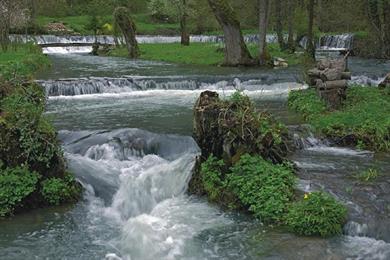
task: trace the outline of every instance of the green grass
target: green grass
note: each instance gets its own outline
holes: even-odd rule
[[[141,58],[147,60],[163,61],[167,62],[183,64],[208,65],[213,65],[222,64],[224,60],[224,53],[222,48],[221,50],[221,45],[208,43],[193,43],[189,46],[183,46],[178,43],[174,43],[170,44],[140,44]],[[280,57],[286,59],[290,65],[295,65],[299,63],[300,59],[296,54],[289,54],[281,51],[277,44],[270,44],[269,49],[271,56]],[[123,57],[129,56],[125,47],[121,47],[115,49],[109,53],[110,56]],[[258,49],[256,45],[248,45],[249,49],[253,56],[253,57],[257,57]]]
[[[18,44],[16,45],[10,45],[8,51],[4,52],[0,50],[0,75],[10,73],[17,70],[20,74],[21,73],[25,75],[30,75],[34,73],[40,69],[44,67],[49,66],[49,60],[46,55],[42,54],[41,49],[37,46],[32,45],[28,44]]]
[[[167,34],[172,33],[179,34],[179,24],[175,23],[161,23],[155,22],[151,19],[149,15],[145,14],[137,14],[133,15],[137,28],[138,34]],[[78,16],[56,17],[52,17],[40,16],[37,18],[37,22],[40,27],[45,27],[48,23],[55,22],[60,22],[64,23],[67,27],[73,30],[77,33],[84,35],[90,35],[94,33],[90,30],[86,29],[90,19],[90,16]],[[113,19],[112,15],[107,15],[105,16],[100,16],[99,18],[102,24],[108,23],[111,24],[113,23]]]
[[[292,92],[289,97],[289,107],[303,114],[306,120],[319,132],[330,138],[338,138],[349,137],[353,145],[357,145],[361,148],[371,149],[379,151],[390,151],[390,94],[385,90],[381,90],[377,88],[358,86],[353,86],[347,90],[347,99],[342,110],[331,112],[327,112],[325,105],[315,93],[313,89]]]

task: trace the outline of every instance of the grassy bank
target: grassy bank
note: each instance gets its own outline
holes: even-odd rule
[[[221,64],[224,60],[224,53],[222,48],[219,44],[203,43],[193,43],[189,46],[183,46],[178,43],[174,43],[170,44],[140,44],[141,55],[141,59],[149,60],[162,61],[174,63],[185,64],[208,65],[214,65]],[[290,54],[282,52],[277,44],[269,44],[269,51],[272,57],[280,57],[286,59],[290,65],[297,65],[300,61],[300,57],[296,54]],[[113,50],[109,53],[109,56],[123,57],[127,57],[128,53],[126,47],[121,47]],[[258,50],[257,45],[248,45],[251,54],[255,57],[257,57]]]
[[[335,140],[342,145],[354,145],[362,149],[370,149],[378,151],[390,151],[390,95],[388,90],[381,90],[377,88],[359,86],[355,86],[348,89],[346,102],[343,110],[332,112],[327,112],[325,105],[316,94],[314,89],[298,91],[293,91],[289,96],[289,107],[301,113],[310,124],[314,127],[317,132]]]
[[[17,73],[23,76],[29,76],[41,69],[49,66],[50,64],[48,57],[42,53],[41,49],[37,46],[33,45],[24,44],[22,45],[10,45],[7,52],[0,52],[0,74],[15,73],[17,70]]]
[[[0,53],[0,218],[35,208],[76,201],[81,193],[81,188],[72,175],[66,171],[66,167],[62,149],[57,139],[57,135],[53,126],[44,114],[46,102],[44,89],[33,81],[31,75],[49,64],[48,60],[38,47],[27,45],[12,46],[6,53]]]

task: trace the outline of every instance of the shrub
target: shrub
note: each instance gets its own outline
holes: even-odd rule
[[[290,230],[300,235],[311,236],[318,236],[327,237],[339,234],[342,232],[342,227],[346,220],[346,216],[347,212],[346,208],[335,199],[329,195],[323,192],[314,192],[309,194],[305,194],[304,200],[292,204],[289,209],[286,219],[286,223]]]
[[[201,176],[203,187],[208,196],[210,201],[217,201],[219,198],[224,188],[224,183],[222,177],[222,168],[224,164],[223,160],[219,160],[212,155],[201,165]]]
[[[23,207],[23,200],[35,191],[37,182],[39,178],[37,172],[31,172],[26,168],[16,167],[18,168],[10,168],[3,170],[0,169],[0,217],[3,217],[12,214],[16,206],[17,207]]]
[[[227,187],[239,198],[243,205],[247,206],[253,214],[264,222],[272,223],[281,221],[289,203],[293,196],[293,191],[295,183],[295,178],[291,166],[287,165],[275,165],[258,156],[243,155],[238,163],[231,168],[231,172],[227,177]]]
[[[80,193],[80,189],[76,183],[73,177],[69,174],[63,179],[55,178],[51,178],[46,180],[42,182],[42,186],[41,193],[44,199],[51,205],[58,205],[65,202],[75,201]]]

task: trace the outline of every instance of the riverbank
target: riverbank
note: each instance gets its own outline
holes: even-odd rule
[[[33,74],[49,65],[49,60],[38,47],[30,45],[16,45],[10,47],[8,52],[0,54],[0,158],[0,218],[42,207],[77,201],[81,192],[81,186],[77,183],[72,174],[67,171],[63,152],[57,139],[57,134],[52,124],[44,114],[46,105],[45,91],[31,79]]]
[[[222,45],[209,43],[191,43],[190,46],[183,46],[179,43],[164,43],[162,44],[140,44],[140,48],[141,54],[140,58],[146,60],[160,61],[183,64],[204,65],[218,65],[223,63],[224,59],[224,50]],[[301,60],[299,54],[291,54],[284,52],[282,52],[277,44],[269,44],[268,47],[269,52],[272,57],[279,57],[286,60],[289,65],[298,65]],[[126,47],[119,47],[112,50],[108,53],[108,56],[119,57],[128,57],[128,53]],[[258,57],[258,46],[255,44],[249,44],[248,47],[253,57]]]
[[[40,70],[46,68],[50,66],[50,62],[47,56],[43,54],[41,48],[35,45],[29,44],[11,44],[7,52],[0,52],[0,74],[4,75],[7,71],[10,72],[17,70],[21,76],[30,76]]]
[[[289,96],[288,102],[290,108],[302,114],[307,122],[311,124],[318,133],[333,140],[339,145],[355,146],[360,149],[371,149],[377,151],[390,151],[390,121],[388,116],[390,113],[390,96],[388,90],[382,90],[374,87],[354,86],[347,89],[347,98],[343,108],[338,111],[328,112],[323,102],[316,94],[315,89],[292,91]]]

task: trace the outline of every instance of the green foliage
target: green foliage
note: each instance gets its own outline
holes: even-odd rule
[[[260,218],[263,222],[270,223],[277,223],[281,221],[289,203],[293,196],[293,191],[295,184],[295,178],[291,166],[287,165],[275,165],[263,159],[259,156],[244,155],[237,164],[231,168],[231,172],[227,176],[227,186],[240,200],[240,201],[252,211],[256,217]]]
[[[316,94],[314,90],[293,91],[289,96],[289,107],[301,113],[309,123],[313,125],[316,130],[332,138],[341,138],[347,136],[352,136],[355,140],[354,145],[361,147],[382,151],[390,151],[390,119],[388,116],[390,113],[390,96],[383,90],[376,88],[360,86],[352,86],[347,91],[347,99],[344,106],[341,110],[330,113],[325,112],[325,105]]]
[[[201,169],[202,183],[210,201],[217,201],[219,200],[225,185],[223,179],[222,172],[222,168],[224,164],[223,160],[218,160],[215,156],[210,156],[203,164],[202,162]]]
[[[233,166],[226,174],[223,173],[225,165],[223,161],[211,156],[202,164],[201,169],[202,183],[210,201],[217,202],[223,202],[231,207],[235,207],[238,202],[246,207],[265,223],[278,223],[282,221],[283,216],[292,197],[295,183],[295,177],[292,169],[290,165],[275,165],[263,159],[259,156],[251,156],[247,154],[242,156],[238,163]]]
[[[298,90],[294,90],[289,93],[288,102],[289,107],[294,110],[301,113],[305,118],[305,119],[309,120],[313,117],[314,118],[326,111],[326,106],[324,102],[320,99],[318,97],[315,89],[309,89],[304,91]]]
[[[56,139],[56,134],[53,128],[46,118],[42,116],[44,111],[45,97],[41,87],[33,83],[29,83],[27,87],[19,87],[13,94],[8,96],[3,99],[1,104],[0,109],[5,112],[3,116],[3,126],[7,131],[0,131],[0,140],[2,144],[0,146],[0,153],[5,158],[9,158],[9,161],[15,161],[14,165],[22,163],[29,164],[33,162],[45,164],[48,169],[53,158],[62,154]],[[17,146],[12,142],[16,138],[19,140]],[[19,154],[12,154],[17,152]]]
[[[3,62],[7,56],[0,53],[0,159],[0,217],[8,216],[16,210],[40,207],[44,196],[50,199],[48,203],[55,204],[67,201],[75,200],[80,192],[80,188],[69,174],[65,174],[65,167],[62,150],[58,143],[56,133],[51,123],[43,116],[45,108],[45,94],[43,88],[29,79],[29,75],[45,64],[46,58],[38,48],[28,45],[22,45],[19,50],[14,50],[15,62]],[[23,58],[19,53],[31,53]],[[44,187],[43,191],[39,192],[41,185],[40,181]]]
[[[289,208],[288,214],[286,216],[286,223],[290,230],[300,235],[311,236],[317,236],[328,237],[334,235],[341,234],[343,225],[345,223],[347,211],[344,205],[341,204],[331,196],[323,192],[314,192],[309,194],[305,194],[305,198],[301,201],[293,203]]]
[[[46,180],[41,183],[42,186],[41,193],[45,201],[51,205],[60,205],[61,203],[75,201],[78,197],[80,193],[80,188],[76,183],[73,177],[68,173],[64,179],[56,178],[50,178]]]
[[[371,168],[367,170],[355,175],[355,178],[361,182],[372,182],[376,180],[379,176],[378,170],[374,169]]]
[[[24,199],[34,192],[36,189],[36,184],[38,183],[39,175],[35,172],[31,172],[26,168],[18,167],[16,168],[8,168],[4,170],[0,170],[0,217],[4,217],[9,215],[13,213],[15,207],[22,207]]]

